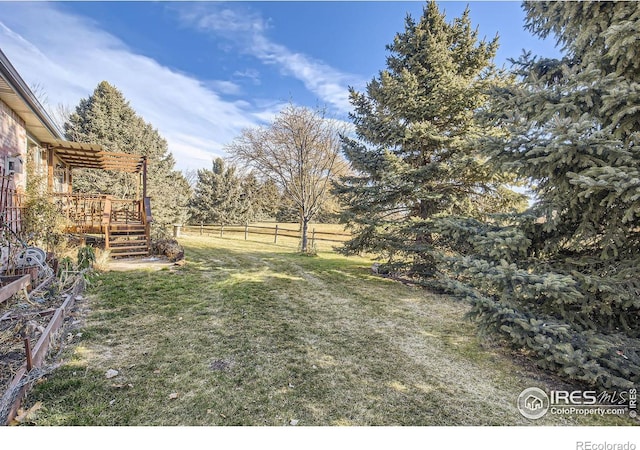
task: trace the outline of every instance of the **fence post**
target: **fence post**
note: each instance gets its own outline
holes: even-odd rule
[[[244,235],[246,241],[248,238],[248,223],[245,223],[245,228]]]
[[[223,235],[224,225],[221,225],[220,228],[220,236],[222,239]]]
[[[278,232],[278,224],[276,224],[275,229],[274,240],[274,244],[278,243],[277,242]]]
[[[315,228],[313,228],[312,231],[311,245],[312,249],[315,247]]]
[[[25,337],[24,340],[26,359],[26,366],[27,372],[31,371],[33,366],[32,355],[29,337]]]
[[[202,237],[203,233],[203,222],[201,222],[200,227],[200,234]]]

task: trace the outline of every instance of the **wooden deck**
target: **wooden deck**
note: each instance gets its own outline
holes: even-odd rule
[[[54,194],[54,200],[68,221],[67,231],[71,233],[104,235],[105,241],[105,249],[110,251],[112,257],[148,256],[150,248],[150,225],[152,221],[150,202],[148,197],[140,200],[116,199],[109,195],[83,194]]]

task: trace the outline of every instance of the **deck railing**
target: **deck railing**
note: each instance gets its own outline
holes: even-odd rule
[[[110,224],[115,223],[127,224],[134,223],[144,223],[144,209],[140,200],[120,199],[115,199],[111,196],[101,194],[57,193],[53,195],[53,199],[58,208],[70,223],[70,230],[75,232],[104,233]]]
[[[132,223],[143,223],[142,204],[141,200],[111,199],[112,208],[111,213],[111,222],[127,224]]]
[[[105,206],[109,200],[109,196],[97,194],[80,194],[57,193],[52,196],[57,208],[69,222],[71,231],[82,232],[100,231],[103,226],[103,214],[105,210]]]

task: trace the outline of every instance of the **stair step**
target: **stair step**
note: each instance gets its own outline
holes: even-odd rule
[[[108,231],[108,246],[112,258],[136,257],[149,255],[149,242],[147,233],[147,226],[139,221],[112,221],[109,226]]]
[[[149,247],[145,244],[147,243],[139,242],[141,243],[121,243],[118,245],[110,245],[110,249],[126,249],[133,248],[138,249],[142,248],[146,249]]]
[[[145,243],[145,245],[136,245],[122,246],[110,246],[110,249],[113,253],[113,251],[117,251],[135,249],[142,249],[147,250],[148,248]]]
[[[124,240],[126,239],[114,240],[110,240],[109,244],[110,246],[119,245],[147,245],[147,241],[146,238],[144,239],[132,239]]]
[[[146,241],[146,236],[144,235],[129,235],[127,236],[113,236],[110,238],[110,242],[124,242],[135,241],[139,241],[143,240]]]
[[[138,251],[140,252],[135,252],[111,253],[111,257],[114,258],[126,257],[139,256],[148,256],[148,252],[146,251]]]
[[[118,247],[112,247],[108,249],[112,251],[113,252],[121,252],[131,250],[142,251],[142,250],[146,251],[149,249],[145,246],[141,246],[137,245],[139,246]]]
[[[111,221],[110,226],[138,226],[136,227],[144,226],[144,224],[140,222],[112,222]]]

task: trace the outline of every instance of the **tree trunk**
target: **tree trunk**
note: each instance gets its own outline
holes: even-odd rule
[[[305,253],[307,252],[308,242],[307,233],[308,229],[308,225],[309,219],[307,218],[302,218],[302,227],[301,246],[301,250],[304,254]]]

